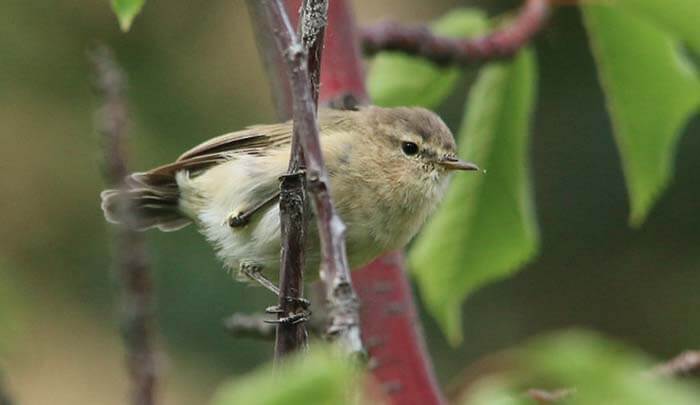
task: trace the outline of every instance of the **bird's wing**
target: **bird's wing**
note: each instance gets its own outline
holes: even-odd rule
[[[180,156],[177,161],[182,161],[204,155],[223,154],[229,156],[233,153],[239,153],[256,154],[263,153],[264,149],[290,143],[291,137],[291,127],[290,123],[280,123],[282,124],[263,125],[253,126],[241,131],[231,133],[222,135],[209,140],[187,151]]]
[[[152,169],[147,174],[151,176],[173,176],[177,171],[186,170],[193,174],[196,174],[211,167],[229,160],[237,155],[245,154],[250,155],[264,155],[266,150],[282,146],[291,143],[291,123],[282,123],[278,124],[253,126],[241,131],[225,134],[206,141],[183,153],[175,162]]]
[[[147,174],[154,177],[166,176],[171,178],[178,171],[185,170],[195,175],[211,167],[229,160],[237,155],[264,155],[267,150],[291,144],[292,122],[288,121],[283,123],[252,126],[244,130],[219,136],[204,142],[182,154],[175,162],[150,170]],[[322,134],[324,127],[332,125],[338,127],[354,127],[354,121],[350,118],[354,111],[345,111],[326,109],[319,109],[319,124]]]

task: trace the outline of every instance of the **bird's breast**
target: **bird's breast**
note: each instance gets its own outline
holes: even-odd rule
[[[423,180],[414,178],[404,181],[386,182],[378,183],[366,178],[333,182],[340,192],[333,194],[339,214],[347,226],[347,237],[348,251],[350,255],[366,253],[370,256],[375,256],[384,251],[402,248],[413,238],[432,212],[444,193],[445,182],[428,179]]]

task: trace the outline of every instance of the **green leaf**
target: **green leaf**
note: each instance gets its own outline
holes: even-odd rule
[[[421,234],[410,252],[409,259],[425,302],[453,344],[461,342],[460,305],[466,295],[485,284],[509,275],[534,255],[538,245],[538,233],[533,206],[529,176],[528,145],[530,118],[535,97],[536,65],[531,51],[525,49],[510,63],[491,64],[483,69],[470,93],[467,114],[458,138],[460,156],[476,163],[485,169],[485,173],[457,173],[439,210]]]
[[[527,389],[536,388],[552,390],[561,389],[570,389],[570,393],[562,403],[573,405],[606,404],[625,405],[650,405],[663,404],[686,405],[697,404],[700,393],[697,386],[687,382],[650,375],[654,362],[643,353],[590,332],[580,331],[568,331],[534,340],[521,349],[509,353],[500,359],[503,364],[516,364],[518,368],[495,375],[483,375],[461,402],[465,405],[518,404],[537,404],[534,400],[529,399],[523,394]]]
[[[661,378],[653,379],[648,375],[655,363],[643,353],[589,332],[571,331],[541,339],[531,344],[521,358],[525,362],[534,365],[534,373],[539,379],[556,380],[561,386],[576,387],[576,394],[572,396],[572,404],[594,404],[645,405],[666,404],[689,405],[698,403],[699,393],[687,385]]]
[[[620,10],[634,14],[656,25],[662,30],[686,42],[696,53],[700,54],[700,3],[696,0],[617,0],[617,4]]]
[[[120,27],[124,32],[129,30],[134,18],[139,14],[146,0],[111,0],[111,6],[119,21]]]
[[[374,58],[368,74],[367,81],[369,92],[375,103],[382,106],[422,106],[428,108],[434,108],[449,95],[461,74],[461,70],[457,68],[440,67],[428,61],[396,52],[381,52]],[[452,37],[468,37],[482,34],[486,31],[488,24],[484,13],[473,9],[456,9],[432,24],[432,29],[435,33]]]
[[[269,365],[243,377],[224,384],[220,387],[211,404],[218,405],[250,404],[267,405],[305,404],[312,405],[363,403],[358,402],[363,391],[359,371],[355,365],[344,355],[317,343],[309,353],[305,352],[288,359],[277,368]]]
[[[700,83],[691,63],[684,59],[673,36],[653,24],[619,8],[605,5],[586,5],[581,7],[598,68],[600,79],[604,89],[617,143],[622,159],[624,171],[631,202],[630,223],[639,226],[671,177],[674,152],[682,129],[700,105]],[[676,2],[662,2],[669,8]]]

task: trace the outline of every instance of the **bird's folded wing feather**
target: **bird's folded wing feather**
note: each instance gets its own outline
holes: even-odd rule
[[[173,176],[177,171],[185,170],[195,175],[199,172],[226,161],[237,155],[264,155],[267,150],[291,143],[291,126],[288,122],[280,124],[253,126],[241,131],[226,134],[213,138],[198,145],[181,155],[175,162],[152,169],[147,174],[151,176]]]

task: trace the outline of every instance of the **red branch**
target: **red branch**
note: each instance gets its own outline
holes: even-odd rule
[[[464,65],[510,57],[529,42],[534,35],[542,28],[549,14],[550,8],[549,0],[527,0],[524,6],[514,20],[501,29],[480,38],[462,39],[443,37],[432,34],[429,29],[423,26],[408,27],[392,22],[384,22],[362,30],[361,40],[364,52],[370,55],[375,54],[380,51],[398,51],[428,59],[439,65],[456,64]]]
[[[148,264],[143,233],[136,231],[137,219],[127,199],[119,203],[120,216],[125,219],[124,224],[117,229],[114,244],[114,263],[121,291],[121,325],[123,338],[127,353],[127,366],[131,379],[131,404],[136,405],[151,405],[155,403],[156,370],[153,349],[153,311],[152,280]],[[103,149],[106,166],[105,175],[108,183],[113,187],[124,188],[124,179],[127,173],[125,142],[127,123],[126,80],[109,49],[101,47],[94,50],[90,55],[96,75],[96,85],[102,104],[97,114],[98,129],[103,137]]]
[[[372,372],[377,381],[383,386],[391,404],[415,404],[432,405],[446,403],[435,378],[431,360],[426,350],[403,260],[401,252],[391,252],[364,268],[353,271],[353,284],[361,300],[362,337],[369,354]],[[361,55],[358,45],[356,26],[352,13],[349,0],[331,0],[329,8],[328,21],[322,65],[320,104],[343,105],[346,99],[361,104],[369,104],[370,100],[365,87]],[[289,1],[287,5],[288,11],[298,9],[298,1]]]
[[[336,341],[350,353],[360,353],[364,351],[360,337],[359,309],[358,300],[351,283],[345,248],[345,226],[337,214],[330,196],[329,179],[322,154],[317,119],[316,108],[313,98],[311,81],[308,69],[306,50],[293,31],[283,4],[280,0],[265,0],[263,4],[267,13],[274,39],[279,53],[284,55],[288,68],[287,73],[292,93],[294,133],[293,137],[297,138],[303,149],[306,168],[307,191],[311,197],[316,215],[322,258],[320,271],[321,279],[325,283],[329,314],[329,325],[326,332],[330,338]]]

